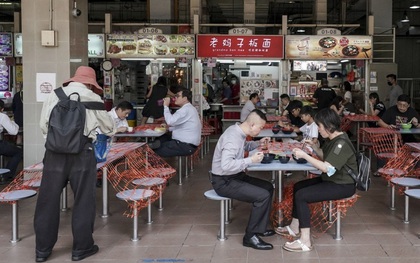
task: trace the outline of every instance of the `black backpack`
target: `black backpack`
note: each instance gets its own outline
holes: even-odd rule
[[[88,137],[83,134],[85,125],[86,115],[86,109],[101,110],[105,110],[104,103],[98,102],[81,102],[79,94],[75,92],[67,96],[61,87],[54,90],[59,99],[58,103],[53,108],[50,115],[47,136],[45,147],[52,152],[70,154],[76,154],[82,151],[89,140]],[[70,98],[73,94],[78,96],[77,100],[71,100]]]
[[[356,152],[352,144],[350,144],[355,154],[357,160],[358,170],[359,171],[353,171],[346,163],[345,167],[350,176],[352,177],[355,182],[356,186],[357,189],[361,191],[368,191],[371,182],[370,173],[371,160],[362,152]]]

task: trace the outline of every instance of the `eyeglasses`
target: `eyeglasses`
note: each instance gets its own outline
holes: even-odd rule
[[[403,108],[407,108],[410,106],[408,105],[410,104],[406,103],[397,102],[397,106]]]

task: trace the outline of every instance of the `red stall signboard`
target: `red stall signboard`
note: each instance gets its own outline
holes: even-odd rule
[[[283,36],[273,35],[197,35],[197,57],[203,58],[208,57],[213,57],[252,58],[270,58],[281,59],[284,57],[283,48]]]

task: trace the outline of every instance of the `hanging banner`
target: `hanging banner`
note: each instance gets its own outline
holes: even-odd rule
[[[197,35],[197,57],[203,58],[208,57],[215,57],[219,58],[223,57],[246,58],[264,58],[283,59],[283,36],[273,35],[255,35],[249,36],[241,35],[243,36],[229,35]]]
[[[147,58],[176,57],[194,58],[195,54],[195,35],[145,35],[112,34],[107,35],[106,48],[107,51],[106,58],[139,58],[143,57]]]
[[[372,36],[358,36],[354,35],[338,36],[301,35],[287,35],[285,38],[285,55],[286,59],[320,59],[324,60],[333,59],[371,59],[373,51],[372,48]]]

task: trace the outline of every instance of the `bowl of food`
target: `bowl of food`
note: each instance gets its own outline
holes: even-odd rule
[[[308,163],[307,162],[307,160],[303,158],[296,158],[296,156],[294,155],[292,155],[293,158],[297,163],[302,164]]]
[[[353,116],[356,114],[353,112],[351,112],[350,115]]]
[[[412,125],[411,123],[402,123],[401,125],[402,129],[411,129]]]
[[[268,164],[266,163],[271,163],[274,159],[276,155],[272,153],[265,153],[263,158],[261,162],[261,163]]]
[[[279,156],[278,159],[280,162],[281,163],[283,163],[284,164],[289,162],[290,158],[289,156]]]
[[[281,131],[285,134],[291,134],[293,132],[293,128],[282,128]]]
[[[276,125],[272,127],[272,131],[274,134],[278,134],[281,129],[281,127],[277,125]]]

